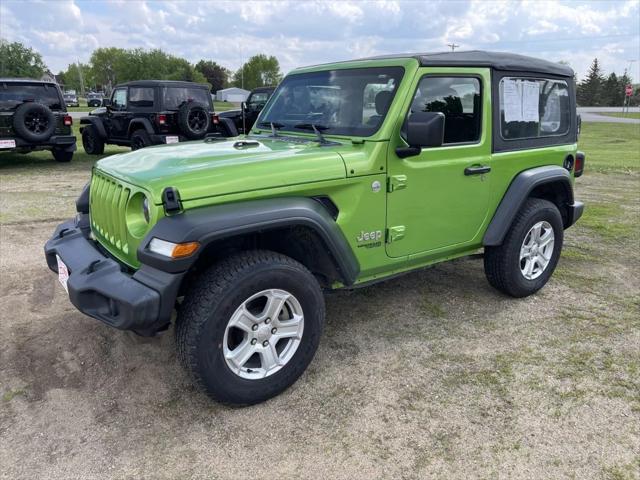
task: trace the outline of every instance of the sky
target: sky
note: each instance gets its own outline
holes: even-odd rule
[[[459,50],[478,49],[513,52],[551,60],[568,62],[582,79],[593,59],[598,57],[604,71],[622,74],[629,65],[635,82],[640,82],[640,0],[600,1],[525,0],[519,1],[460,0],[408,1],[398,0],[360,1],[190,1],[132,0],[0,0],[0,37],[10,41],[18,41],[39,51],[53,73],[66,69],[68,64],[76,61],[87,62],[94,48],[114,46],[125,48],[159,48],[195,63],[201,59],[211,59],[234,71],[250,56],[259,53],[276,56],[284,73],[301,66],[389,53],[444,51],[453,42]]]

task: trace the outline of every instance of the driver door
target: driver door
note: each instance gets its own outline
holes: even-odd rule
[[[131,117],[128,107],[127,96],[128,92],[126,87],[115,88],[112,94],[110,105],[108,110],[109,126],[109,135],[110,137],[122,139],[127,138],[129,124]]]
[[[401,159],[395,152],[396,147],[406,145],[401,128],[392,138],[388,162],[389,188],[387,207],[388,234],[387,253],[390,257],[439,254],[461,250],[476,242],[488,211],[491,184],[490,79],[489,69],[465,69],[423,68],[418,74],[407,111],[443,112],[445,116],[444,144],[440,147],[422,148],[419,154]]]

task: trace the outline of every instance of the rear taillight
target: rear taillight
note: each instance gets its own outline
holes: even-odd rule
[[[69,115],[65,115],[63,119],[63,122],[65,126],[72,126],[73,122],[73,120],[71,116]]]
[[[574,177],[580,177],[583,173],[585,161],[585,154],[582,152],[577,152],[576,155],[574,165]]]
[[[159,114],[157,117],[157,121],[159,125],[166,125],[167,120],[167,116],[164,114]]]
[[[215,125],[219,124],[219,116],[216,114],[212,114],[211,117],[212,123]]]

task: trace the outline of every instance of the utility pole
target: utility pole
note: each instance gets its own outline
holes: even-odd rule
[[[450,43],[446,45],[450,47],[452,52],[456,50],[454,49],[457,48],[461,45],[453,43]]]
[[[81,65],[78,59],[77,60],[77,67],[79,76],[80,84],[80,92],[82,97],[85,97],[84,84],[82,72]]]

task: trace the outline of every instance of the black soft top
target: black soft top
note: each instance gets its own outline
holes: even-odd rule
[[[418,60],[421,66],[428,67],[487,67],[502,71],[529,72],[555,75],[569,77],[573,77],[574,72],[569,66],[558,63],[532,57],[511,53],[474,50],[468,51],[430,53],[400,54],[372,57],[365,60],[403,58],[414,58]]]
[[[124,87],[168,87],[191,88],[203,88],[209,90],[209,85],[185,81],[161,80],[139,80],[137,81],[132,81],[119,84],[113,88]]]
[[[45,84],[54,86],[58,86],[58,84],[52,81],[46,80],[41,80],[29,78],[19,78],[13,77],[15,78],[0,78],[0,83],[34,83]]]

